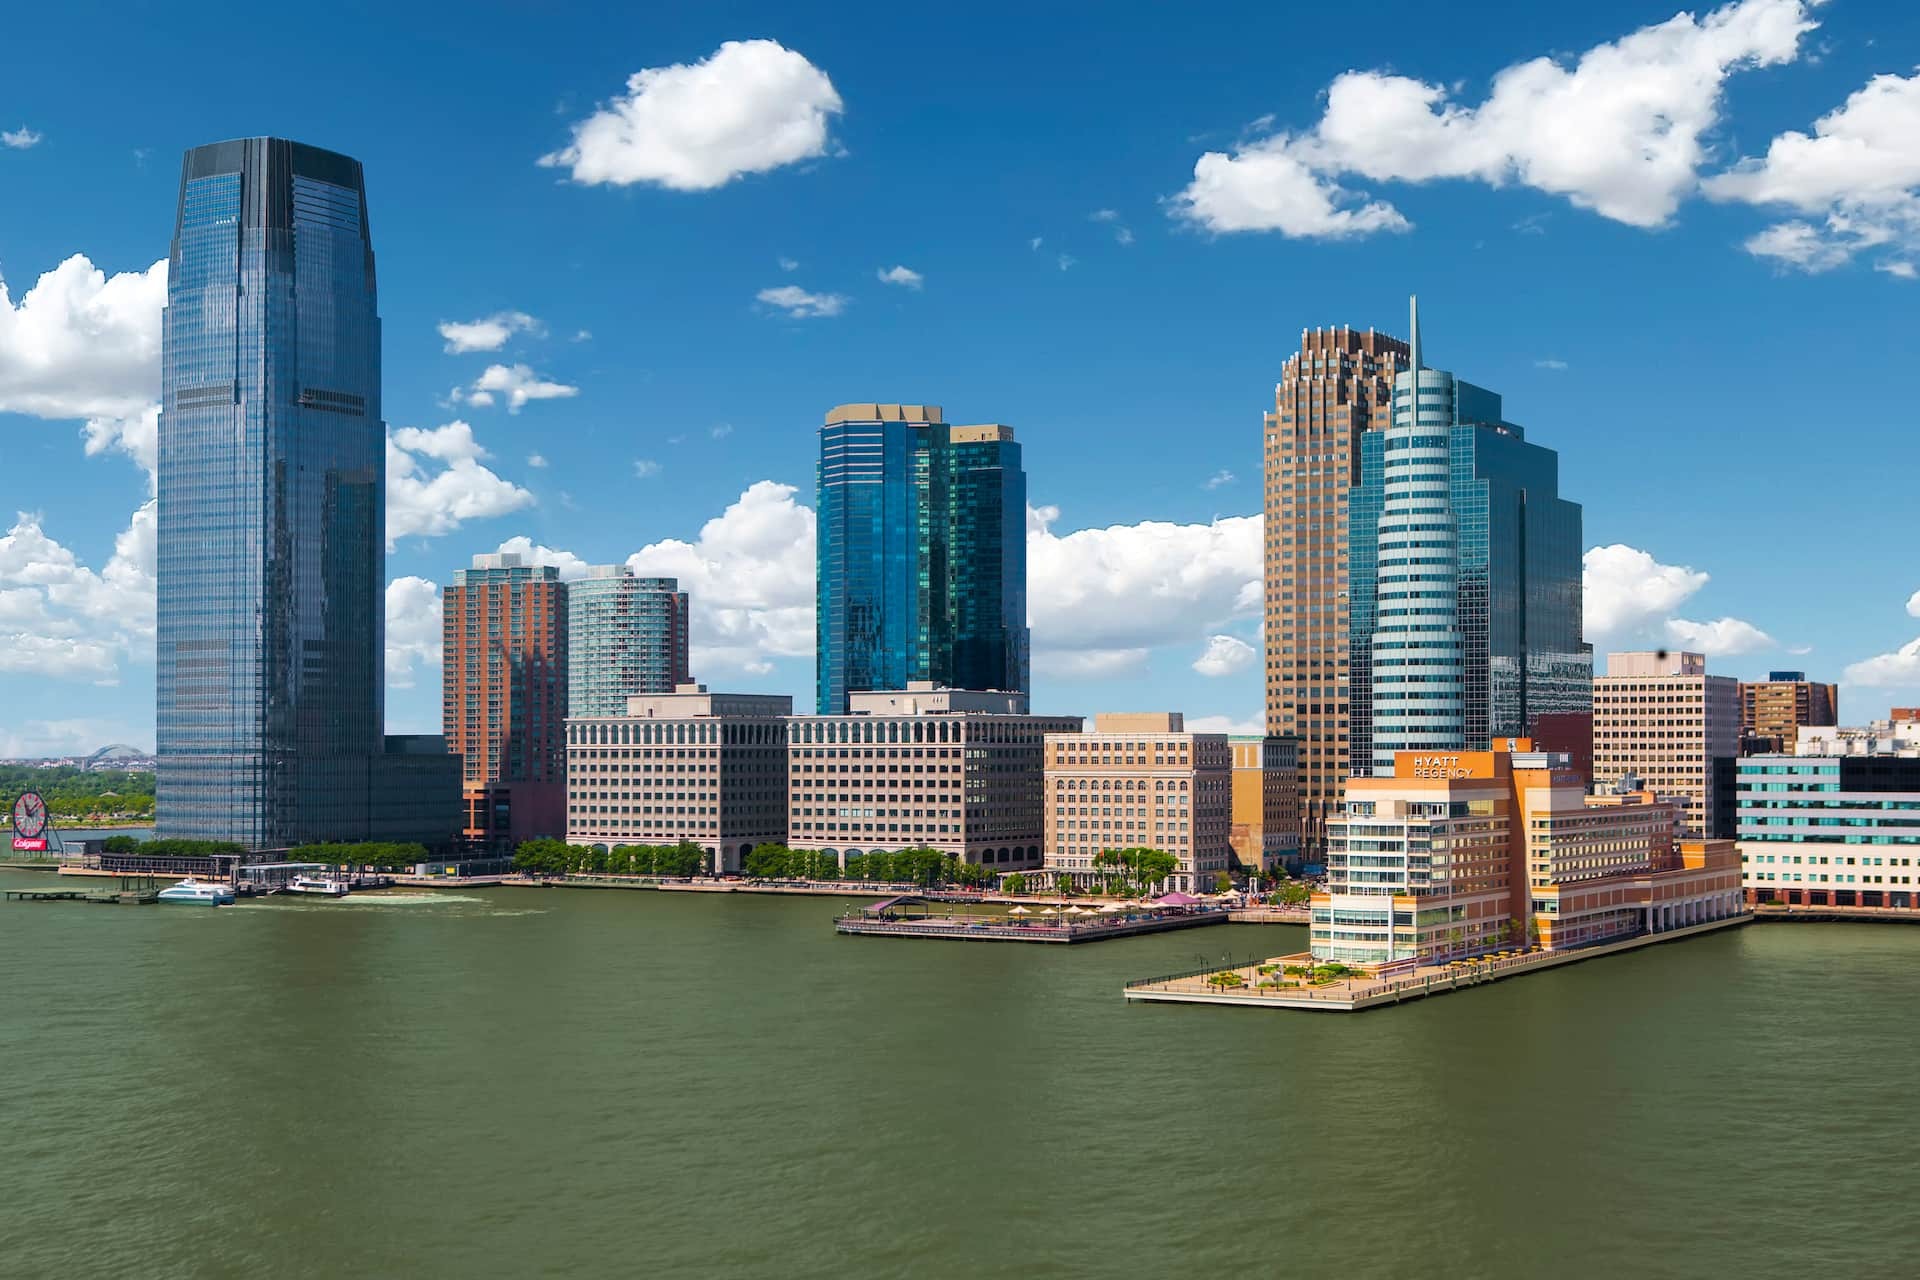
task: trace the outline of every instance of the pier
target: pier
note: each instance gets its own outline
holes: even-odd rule
[[[1743,914],[1697,924],[1563,951],[1539,951],[1471,959],[1422,967],[1407,974],[1390,977],[1374,977],[1359,973],[1318,982],[1309,976],[1296,983],[1287,979],[1284,968],[1313,965],[1306,954],[1275,957],[1236,966],[1219,966],[1128,983],[1122,992],[1128,1002],[1208,1004],[1324,1012],[1351,1012],[1414,1000],[1654,945],[1667,943],[1750,923],[1755,917]]]
[[[835,933],[849,935],[1030,943],[1072,944],[1228,923],[1226,911],[1140,910],[1123,914],[1074,908],[1064,912],[1053,908],[1042,908],[1039,920],[1013,919],[1014,910],[1025,917],[1031,910],[1021,906],[1001,915],[972,915],[961,913],[906,915],[910,908],[952,904],[921,896],[909,895],[886,900],[836,918]]]
[[[9,890],[4,892],[5,900],[19,902],[80,902],[125,905],[158,903],[158,888],[141,886],[110,891],[64,890]]]

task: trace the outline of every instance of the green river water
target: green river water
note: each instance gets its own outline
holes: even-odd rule
[[[834,936],[836,900],[495,888],[209,908],[0,903],[0,1275],[21,1276],[1165,1276],[1518,1277],[1910,1275],[1920,1141],[1909,1074],[1920,1042],[1920,929],[1866,925],[1759,925],[1364,1015],[1125,1005],[1124,980],[1305,945],[1299,928],[1235,926],[1066,948]],[[0,888],[47,887],[52,876],[0,871]]]

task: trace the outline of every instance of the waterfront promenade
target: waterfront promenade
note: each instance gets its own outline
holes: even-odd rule
[[[1123,997],[1130,1002],[1214,1004],[1324,1012],[1352,1012],[1436,995],[1667,942],[1672,942],[1750,923],[1755,917],[1745,914],[1699,924],[1565,951],[1539,951],[1424,966],[1402,974],[1379,978],[1356,974],[1322,982],[1287,977],[1284,967],[1313,965],[1308,953],[1270,958],[1240,966],[1214,967],[1127,983]]]
[[[1225,911],[1157,911],[1149,909],[1092,915],[1068,919],[1048,911],[1051,918],[1036,920],[1006,916],[974,916],[947,914],[906,919],[885,910],[890,904],[884,903],[840,916],[835,922],[835,932],[848,935],[1049,944],[1074,944],[1229,923]]]

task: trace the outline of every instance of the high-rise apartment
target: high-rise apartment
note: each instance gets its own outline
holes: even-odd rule
[[[901,689],[919,681],[956,689],[1030,691],[1026,605],[1025,482],[1020,446],[1007,425],[949,426],[939,406],[862,403],[836,406],[821,429],[817,484],[817,711],[841,715],[855,691]]]
[[[1558,496],[1557,453],[1526,441],[1522,427],[1504,420],[1499,395],[1424,365],[1416,309],[1409,370],[1395,376],[1392,425],[1361,437],[1361,478],[1349,506],[1350,755],[1353,774],[1390,773],[1399,751],[1452,750],[1502,737],[1524,737],[1538,714],[1588,711],[1591,697],[1591,649],[1582,639],[1581,507]]]
[[[1741,703],[1741,732],[1743,740],[1765,740],[1773,751],[1793,754],[1801,727],[1837,726],[1837,685],[1809,681],[1803,671],[1772,671],[1766,681],[1742,682],[1739,687]]]
[[[569,653],[568,590],[553,566],[535,566],[513,552],[474,556],[471,569],[459,570],[443,594],[443,714],[446,743],[463,760],[464,839],[479,844],[558,836],[565,832],[565,725]]]
[[[567,696],[568,714],[577,718],[624,715],[628,699],[634,695],[670,693],[692,681],[689,669],[689,600],[674,578],[638,577],[624,565],[591,566],[583,577],[567,584],[569,662]]]
[[[383,722],[385,426],[381,419],[381,332],[362,166],[349,156],[264,136],[196,147],[184,154],[163,321],[157,492],[157,824],[161,836],[231,840],[259,850],[321,840],[452,839],[438,824],[456,806],[458,765],[421,766],[413,742],[391,744],[404,761],[390,769]]]
[[[1390,422],[1393,381],[1408,359],[1407,344],[1385,334],[1342,327],[1302,331],[1300,350],[1288,357],[1264,426],[1264,536],[1266,732],[1294,737],[1299,743],[1303,846],[1310,861],[1324,852],[1324,823],[1337,812],[1349,768],[1349,495],[1361,477],[1361,437]]]
[[[1631,777],[1660,795],[1685,798],[1684,829],[1690,837],[1732,838],[1734,823],[1733,786],[1740,731],[1738,680],[1708,674],[1703,654],[1665,650],[1610,653],[1605,674],[1593,680],[1593,755],[1595,784],[1606,787]]]
[[[794,848],[831,853],[844,865],[847,856],[928,846],[966,862],[1008,872],[1039,867],[1043,834],[1043,743],[1048,734],[1078,731],[1080,718],[1029,714],[1025,694],[941,689],[921,681],[897,691],[860,691],[849,694],[849,711],[842,715],[794,716],[789,723],[789,844]]]
[[[1096,716],[1093,731],[1052,733],[1046,737],[1046,868],[1080,882],[1097,882],[1103,874],[1096,860],[1103,851],[1145,847],[1168,853],[1178,862],[1167,887],[1185,891],[1212,891],[1217,876],[1232,867],[1232,758],[1225,734],[1187,732],[1181,713],[1104,713]]]
[[[670,693],[631,696],[618,715],[574,717],[567,724],[568,787],[566,831],[571,844],[670,845],[687,841],[702,847],[714,872],[739,873],[754,846],[787,840],[787,721],[793,702],[787,695],[713,693],[691,682]]]

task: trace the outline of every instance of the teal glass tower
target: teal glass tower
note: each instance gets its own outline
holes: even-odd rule
[[[197,147],[184,156],[164,315],[157,518],[157,823],[161,836],[233,840],[251,849],[281,848],[309,841],[448,835],[456,810],[458,761],[384,738],[384,424],[381,417],[381,335],[362,166],[347,156],[281,139],[253,138]],[[422,770],[441,807],[417,831],[407,813],[428,807],[393,788]]]
[[[1026,484],[1020,447],[1007,425],[947,425],[938,406],[865,403],[839,406],[829,413],[821,430],[817,514],[817,706],[820,714],[843,714],[851,691],[901,689],[914,680],[971,690],[1030,692],[1025,539]]]
[[[566,712],[573,717],[624,716],[627,698],[636,694],[673,693],[678,685],[691,682],[689,663],[689,598],[674,578],[637,577],[623,565],[592,566],[568,590],[570,660]]]
[[[1409,369],[1396,375],[1391,426],[1361,436],[1361,478],[1350,504],[1350,763],[1355,775],[1391,774],[1396,750],[1483,750],[1495,736],[1526,736],[1533,716],[1548,712],[1586,712],[1591,710],[1591,648],[1582,640],[1581,507],[1558,496],[1557,453],[1526,441],[1522,427],[1504,420],[1499,395],[1424,365],[1415,303]]]

